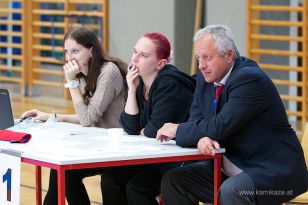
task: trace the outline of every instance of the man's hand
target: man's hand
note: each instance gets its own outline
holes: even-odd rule
[[[179,125],[179,124],[170,123],[166,123],[158,130],[156,138],[157,140],[162,142],[167,141],[168,141],[175,138],[177,129]]]
[[[220,146],[218,142],[208,137],[204,137],[200,139],[198,143],[198,148],[199,152],[205,155],[215,155],[215,150],[221,149],[220,148]]]

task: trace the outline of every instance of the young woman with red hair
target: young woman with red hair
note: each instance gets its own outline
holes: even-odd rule
[[[128,88],[127,98],[125,108],[121,115],[120,120],[121,125],[128,134],[137,135],[143,135],[147,137],[155,138],[158,130],[165,122],[184,122],[188,119],[190,108],[193,98],[195,83],[194,79],[188,75],[180,71],[174,66],[168,63],[172,60],[171,46],[167,38],[162,33],[147,33],[140,38],[134,47],[130,65],[126,77]],[[104,201],[104,205],[142,204],[143,205],[157,203],[155,198],[160,192],[160,182],[164,173],[170,169],[181,166],[181,163],[166,163],[164,164],[156,164],[132,166],[112,168],[105,171],[102,178],[102,189]]]

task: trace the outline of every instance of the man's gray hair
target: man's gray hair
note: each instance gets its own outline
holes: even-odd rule
[[[234,38],[232,33],[229,27],[224,25],[210,25],[203,28],[196,32],[193,38],[194,43],[195,42],[199,39],[203,37],[206,33],[208,33],[212,34],[212,36],[215,42],[215,44],[220,54],[224,55],[227,54],[228,49],[232,49],[234,52],[234,60],[240,56],[239,52],[233,39]]]

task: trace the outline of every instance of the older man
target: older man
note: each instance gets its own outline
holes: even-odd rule
[[[219,198],[222,205],[250,205],[254,204],[275,205],[285,202],[306,191],[307,187],[307,172],[302,149],[295,133],[289,124],[283,104],[273,83],[254,61],[240,56],[229,27],[221,25],[210,25],[197,32],[194,37],[195,53],[199,63],[200,72],[197,81],[197,86],[188,122],[179,124],[166,123],[158,132],[157,137],[160,141],[175,139],[177,144],[184,147],[197,145],[200,152],[204,154],[214,154],[215,150],[221,147],[226,147],[226,152],[223,158],[223,166],[224,180],[219,191]],[[207,160],[172,170],[164,176],[162,183],[162,192],[166,205],[185,205],[196,204],[200,201],[209,202],[213,201],[213,165],[212,161]]]

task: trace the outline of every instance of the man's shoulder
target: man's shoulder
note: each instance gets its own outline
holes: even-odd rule
[[[240,58],[240,59],[235,62],[234,68],[230,76],[231,77],[232,75],[232,78],[267,78],[267,76],[262,70],[256,62],[250,59],[243,57]]]
[[[235,71],[240,70],[241,72],[245,72],[249,73],[254,72],[261,72],[261,69],[258,64],[254,61],[248,58],[244,57],[241,57],[235,60],[235,61],[233,70]]]
[[[230,75],[226,83],[226,86],[239,87],[243,85],[247,85],[249,84],[255,86],[256,88],[259,86],[265,86],[274,88],[274,85],[272,81],[269,77],[258,65],[258,64],[253,61],[249,62],[245,62],[242,64],[238,65],[238,66]]]

